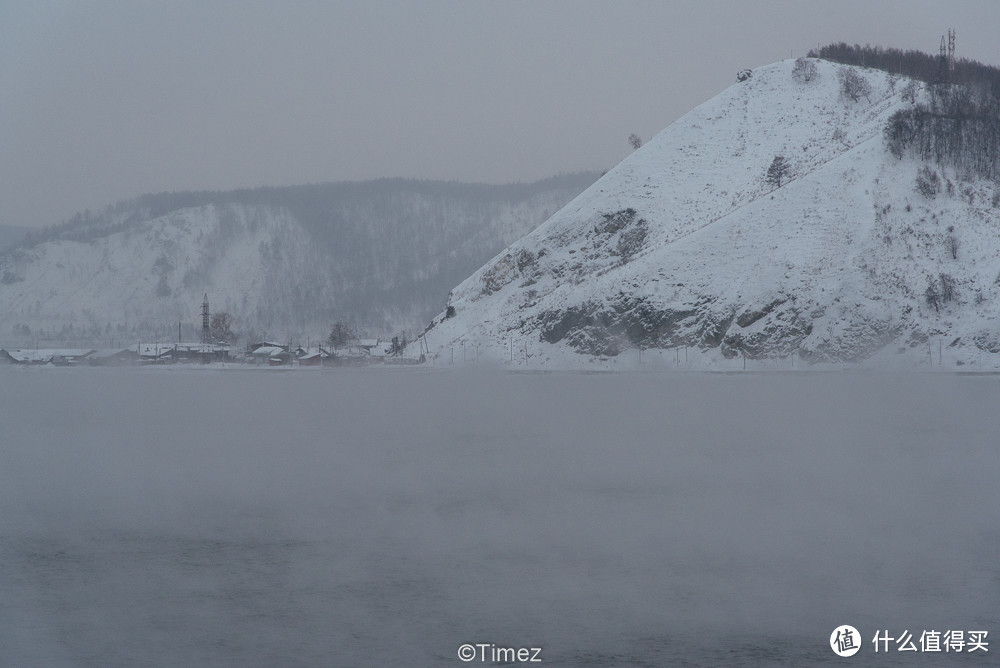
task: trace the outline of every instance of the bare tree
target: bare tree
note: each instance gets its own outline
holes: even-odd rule
[[[767,183],[773,185],[777,188],[781,187],[782,183],[788,176],[791,170],[791,166],[788,160],[783,156],[778,155],[774,158],[767,171],[765,179]]]
[[[941,296],[937,282],[934,278],[930,277],[928,279],[928,286],[925,292],[925,300],[928,305],[934,307],[936,313],[940,308]]]
[[[635,150],[639,149],[642,146],[643,142],[639,135],[633,133],[628,136],[628,141],[632,148]]]
[[[227,312],[218,312],[211,315],[210,326],[210,333],[213,340],[225,343],[235,343],[237,336],[232,327],[234,320],[232,315]]]
[[[332,348],[336,349],[345,347],[350,341],[356,338],[356,336],[348,324],[343,321],[339,321],[332,326],[328,341]]]
[[[895,113],[890,118],[883,131],[887,148],[894,156],[901,159],[905,150],[917,135],[918,127],[912,115],[904,113]]]
[[[937,172],[926,165],[924,165],[918,172],[916,179],[916,188],[918,192],[928,199],[934,199],[940,190],[941,182]]]
[[[957,238],[953,233],[947,239],[947,246],[950,252],[953,259],[957,259],[959,246],[959,242]]]
[[[814,61],[801,56],[795,62],[792,72],[793,79],[800,83],[807,83],[812,81],[818,77],[818,69]]]
[[[954,278],[948,274],[941,273],[939,275],[941,288],[940,295],[942,302],[948,302],[955,299],[956,289],[956,282]]]
[[[871,100],[870,97],[872,90],[870,82],[861,74],[855,69],[851,67],[842,67],[838,69],[838,78],[840,82],[842,95],[854,102],[858,102],[863,95],[870,104]]]

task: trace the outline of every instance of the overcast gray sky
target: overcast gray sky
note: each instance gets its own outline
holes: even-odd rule
[[[831,42],[868,43],[934,52],[947,28],[956,28],[958,55],[1000,66],[1000,2],[993,0],[660,1],[534,0],[515,1],[437,0],[278,1],[0,0],[0,224],[33,226],[57,223],[86,208],[94,209],[147,192],[282,185],[395,176],[493,182],[527,181],[568,171],[609,169],[630,151],[626,139],[634,131],[645,140],[734,81],[736,70],[767,64]]]

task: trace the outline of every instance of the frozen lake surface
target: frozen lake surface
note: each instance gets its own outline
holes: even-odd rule
[[[0,665],[91,666],[388,666],[463,665],[456,652],[465,643],[541,649],[542,666],[769,665],[995,665],[1000,643],[1000,376],[828,374],[529,374],[445,372],[421,369],[312,371],[33,369],[0,368]],[[987,630],[990,654],[875,653],[870,639],[882,628],[892,636],[929,630]],[[865,636],[861,654],[842,660],[828,647],[831,632],[850,623]]]

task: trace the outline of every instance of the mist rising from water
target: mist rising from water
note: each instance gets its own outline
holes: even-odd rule
[[[457,662],[454,651],[464,642],[543,647],[549,665],[630,665],[635,663],[798,664],[835,658],[826,643],[835,625],[852,623],[868,637],[877,629],[996,629],[1000,597],[1000,469],[997,377],[851,374],[756,375],[455,373],[421,370],[346,370],[288,373],[186,370],[0,369],[0,618],[0,643],[15,663],[79,664],[406,665]]]

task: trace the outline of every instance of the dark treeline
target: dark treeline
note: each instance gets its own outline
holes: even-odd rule
[[[19,247],[11,249],[29,248],[56,239],[83,242],[102,237],[121,231],[140,219],[139,215],[133,213],[127,216],[118,215],[126,208],[126,202],[107,207],[102,213],[94,214],[88,209],[59,224],[32,230],[25,234]]]
[[[897,157],[909,154],[924,160],[954,167],[961,173],[1000,181],[1000,113],[995,99],[977,96],[963,86],[930,86],[929,102],[919,102],[892,115],[885,129],[885,137],[888,149]]]
[[[928,96],[920,100],[912,87],[908,95],[913,105],[894,113],[885,129],[887,148],[897,157],[908,155],[956,168],[961,174],[1000,180],[1000,68],[965,59],[956,59],[953,71],[949,71],[948,59],[916,51],[837,43],[810,52],[810,56],[850,65],[874,68],[923,81],[927,84]]]
[[[949,73],[947,60],[924,52],[867,45],[851,45],[841,42],[810,50],[808,56],[849,65],[872,68],[920,80],[930,84],[952,83],[964,86],[974,91],[977,95],[1000,99],[1000,68],[963,58],[955,59],[953,71]]]

